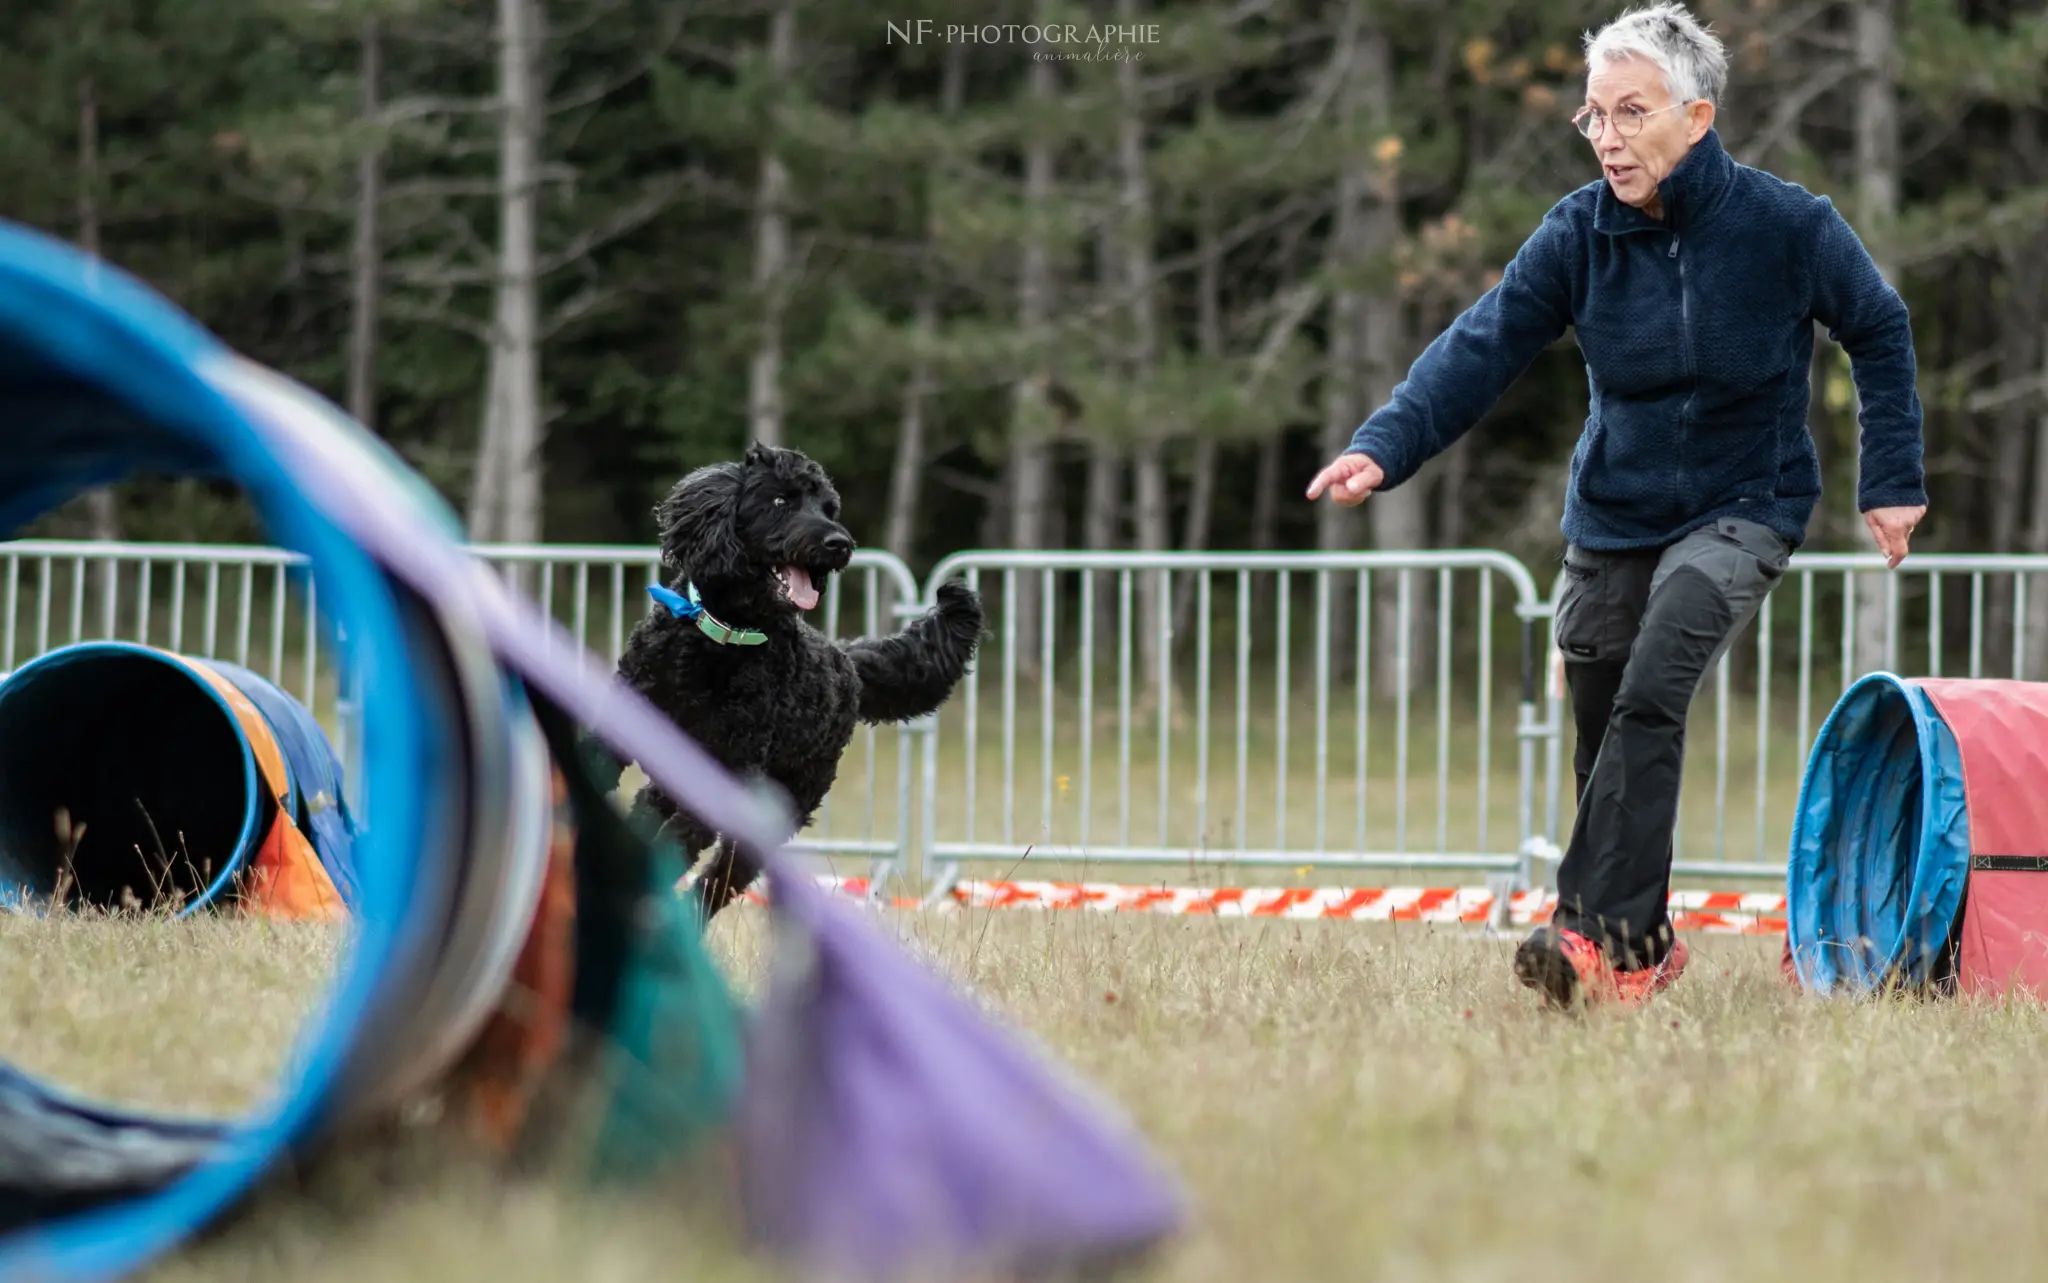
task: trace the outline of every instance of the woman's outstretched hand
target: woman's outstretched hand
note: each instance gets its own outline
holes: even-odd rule
[[[1887,558],[1888,567],[1895,569],[1907,556],[1910,537],[1926,512],[1926,506],[1877,508],[1864,513],[1865,520],[1881,553]]]
[[[1335,502],[1346,507],[1358,506],[1384,481],[1384,472],[1378,464],[1364,454],[1347,453],[1340,456],[1317,474],[1308,487],[1307,498],[1315,502],[1327,489]]]

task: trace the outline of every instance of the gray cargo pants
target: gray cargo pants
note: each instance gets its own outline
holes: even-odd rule
[[[1579,809],[1558,873],[1559,906],[1553,921],[1601,945],[1618,969],[1630,970],[1659,964],[1671,949],[1671,927],[1667,909],[1687,714],[1706,675],[1783,576],[1794,549],[1783,537],[1757,522],[1724,517],[1664,548],[1610,552],[1568,547],[1555,624],[1577,736],[1574,761]]]

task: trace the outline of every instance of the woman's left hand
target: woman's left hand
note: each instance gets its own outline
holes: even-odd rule
[[[1928,509],[1923,505],[1911,507],[1889,507],[1870,510],[1863,515],[1880,551],[1886,556],[1889,567],[1895,569],[1907,556],[1910,536]]]

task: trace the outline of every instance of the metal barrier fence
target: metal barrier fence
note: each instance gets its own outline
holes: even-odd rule
[[[262,673],[318,714],[347,762],[354,734],[345,676],[336,660],[336,637],[320,624],[315,590],[303,557],[275,547],[25,540],[0,543],[5,606],[0,619],[0,671],[8,672],[49,650],[83,641],[112,640],[143,642],[206,658],[234,662]]]
[[[1,541],[0,673],[52,649],[81,641],[114,640],[140,642],[251,667],[302,701],[332,736],[351,788],[361,779],[359,711],[342,643],[319,612],[316,589],[304,557],[275,547],[42,540]],[[478,555],[523,580],[520,585],[585,646],[614,662],[646,608],[645,587],[660,582],[659,554],[653,547],[476,545]],[[858,733],[841,768],[841,787],[794,847],[814,854],[865,857],[884,875],[910,846],[913,811],[907,791],[914,777],[910,729],[896,731],[892,791],[879,788],[885,752],[874,727]],[[832,578],[816,613],[818,627],[835,636],[850,624],[858,634],[878,632],[890,611],[916,608],[918,586],[906,567],[893,556],[863,550],[844,574]]]
[[[1086,865],[1303,867],[1478,870],[1511,879],[1523,872],[1533,827],[1538,701],[1535,631],[1543,609],[1528,570],[1505,553],[1462,551],[1429,553],[1221,554],[1042,552],[958,554],[933,568],[932,586],[958,574],[985,597],[993,630],[979,664],[924,743],[925,854],[944,887],[964,862],[1040,860]]]
[[[2048,678],[2048,581],[2048,556],[2033,554],[1914,554],[1894,571],[1877,554],[1801,553],[1704,683],[1688,732],[1686,777],[1673,872],[1688,878],[1781,879],[1806,760],[1815,735],[1843,691],[1864,673],[1883,669],[1906,676]],[[1571,775],[1572,729],[1566,707],[1561,658],[1553,640],[1545,646],[1549,657],[1543,824],[1531,850],[1554,862],[1570,824],[1562,806]],[[1703,733],[1713,736],[1710,755],[1698,751]],[[1549,604],[1563,587],[1562,572],[1552,581]]]
[[[969,552],[942,561],[922,585],[896,557],[866,550],[829,587],[814,619],[831,636],[885,632],[926,607],[945,578],[963,577],[985,597],[991,630],[974,671],[940,715],[906,727],[862,730],[842,762],[838,785],[797,849],[868,861],[877,884],[892,871],[939,894],[965,865],[1042,865],[1076,878],[1101,865],[1148,877],[1275,876],[1324,866],[1384,872],[1466,870],[1520,886],[1545,880],[1568,831],[1571,729],[1550,621],[1560,581],[1542,594],[1528,568],[1507,553],[1479,552],[1248,554]],[[2048,675],[2048,556],[1916,555],[1893,573],[1874,555],[1803,553],[1704,686],[1694,709],[1678,838],[1678,873],[1689,878],[1779,879],[1808,746],[1841,689],[1873,667],[1912,675]],[[331,732],[353,779],[360,742],[350,679],[300,557],[271,547],[15,540],[0,544],[0,669],[58,646],[101,638],[140,641],[252,666],[304,701]],[[477,553],[513,576],[586,647],[615,660],[660,572],[652,547],[478,545]]]

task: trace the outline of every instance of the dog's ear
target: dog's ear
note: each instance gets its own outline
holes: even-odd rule
[[[740,477],[739,465],[727,463],[702,467],[685,476],[655,508],[663,564],[697,581],[742,577],[746,572],[745,555],[736,526]]]
[[[775,461],[775,452],[771,447],[757,439],[748,448],[743,457],[746,464],[760,466],[772,466]]]

